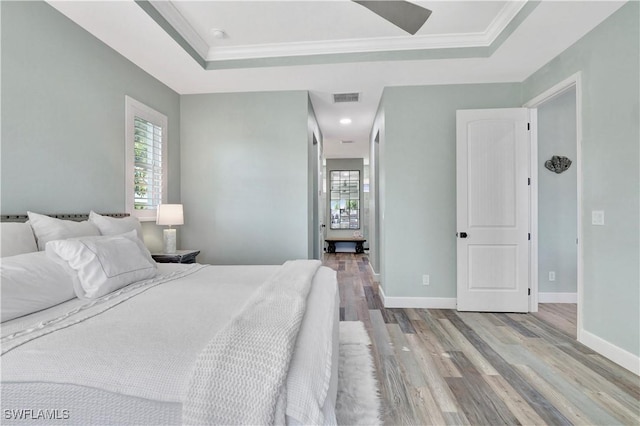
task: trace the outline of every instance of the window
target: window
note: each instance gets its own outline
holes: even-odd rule
[[[331,229],[360,229],[359,217],[360,187],[360,172],[356,170],[349,171],[331,171],[330,180],[330,199]]]
[[[157,206],[167,200],[167,117],[130,97],[126,97],[126,210],[133,216],[137,217],[141,220],[155,220]]]

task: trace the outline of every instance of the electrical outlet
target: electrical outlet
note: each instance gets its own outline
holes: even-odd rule
[[[430,276],[428,275],[423,275],[422,278],[422,283],[424,286],[428,286],[430,283]]]
[[[555,281],[556,277],[555,271],[550,271],[549,274],[549,281]]]

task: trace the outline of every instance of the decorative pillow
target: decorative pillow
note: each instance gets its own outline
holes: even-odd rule
[[[0,316],[2,322],[52,307],[75,297],[73,281],[64,268],[47,257],[45,253],[36,251],[31,253],[21,254],[0,259]]]
[[[5,257],[38,251],[34,234],[31,225],[28,223],[6,222],[0,224],[0,257]]]
[[[76,295],[83,299],[94,299],[105,295],[134,282],[154,277],[157,272],[157,266],[155,262],[141,240],[137,236],[135,230],[124,234],[115,236],[85,237],[74,239],[51,241],[46,245],[47,256],[69,267],[75,275],[74,288]]]
[[[61,240],[75,237],[94,236],[99,236],[101,231],[93,224],[86,221],[79,222],[67,220],[62,220],[31,212],[27,212],[31,226],[36,237],[39,250],[44,250],[47,242],[55,240]]]
[[[130,231],[135,230],[138,237],[141,241],[144,241],[140,221],[135,217],[114,218],[106,216],[103,216],[93,211],[91,211],[89,215],[89,222],[95,224],[102,235],[119,235]]]

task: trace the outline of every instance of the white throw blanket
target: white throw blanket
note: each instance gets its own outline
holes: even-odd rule
[[[313,260],[287,261],[279,271],[257,290],[239,314],[230,321],[212,340],[199,355],[193,370],[186,399],[183,404],[183,424],[245,424],[260,425],[285,423],[286,393],[286,378],[292,354],[305,309],[307,296],[314,276],[321,263]]]

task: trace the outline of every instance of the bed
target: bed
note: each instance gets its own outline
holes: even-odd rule
[[[23,237],[30,226],[34,235],[35,245],[16,238],[16,225],[9,228],[2,224],[2,323],[0,340],[2,355],[2,414],[4,424],[23,423],[25,419],[54,420],[70,424],[245,424],[249,423],[336,424],[338,291],[335,272],[316,261],[291,261],[279,266],[239,266],[154,264],[155,272],[125,285],[111,283],[98,288],[90,286],[97,272],[89,273],[76,265],[87,254],[76,247],[88,246],[96,259],[102,257],[101,269],[115,268],[111,278],[123,275],[119,268],[136,257],[126,251],[135,245],[140,247],[136,222],[130,218],[99,217],[107,226],[78,231],[90,235],[78,236],[68,230],[51,235],[52,221],[31,214],[29,225],[22,224]],[[19,299],[38,291],[39,278],[46,274],[54,289],[49,301]],[[110,266],[103,252],[115,246],[117,265]],[[65,280],[55,274],[73,275],[71,282],[60,283]],[[11,303],[17,306],[34,303],[13,313]],[[13,280],[23,287],[12,291]],[[38,224],[41,218],[47,225],[43,231]],[[59,259],[50,252],[57,248]],[[148,255],[141,246],[141,258]],[[66,300],[47,307],[62,298]]]

